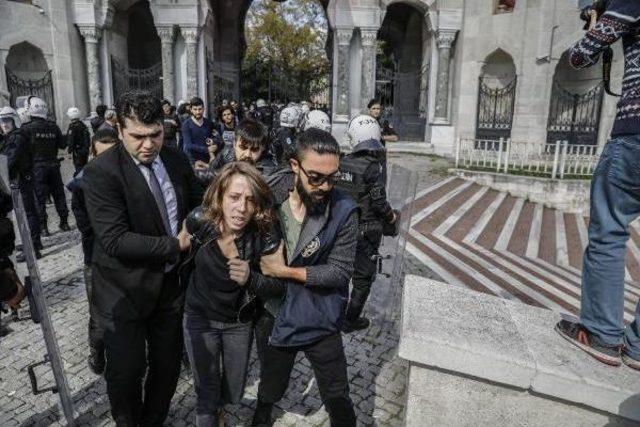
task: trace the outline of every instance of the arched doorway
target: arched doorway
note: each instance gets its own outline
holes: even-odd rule
[[[114,20],[113,33],[114,46],[119,55],[112,54],[111,59],[114,99],[124,92],[134,89],[141,89],[148,90],[158,97],[162,98],[162,81],[161,42],[156,30],[150,9],[148,0],[142,0],[135,3],[124,11],[118,11]]]
[[[384,107],[386,113],[403,140],[414,141],[422,141],[424,137],[425,120],[421,113],[425,114],[426,106],[427,77],[429,73],[428,58],[424,58],[425,44],[428,45],[427,29],[424,23],[424,13],[411,5],[403,3],[393,3],[387,7],[386,15],[378,34],[378,42],[376,64],[376,98],[380,100]]]
[[[601,67],[595,66],[579,70],[570,68],[567,51],[560,58],[555,70],[547,126],[547,143],[554,143],[558,141],[567,141],[573,145],[597,145],[604,89],[601,79]]]
[[[270,102],[279,101],[283,103],[291,101],[312,100],[319,104],[329,103],[330,68],[329,47],[331,43],[325,4],[316,0],[289,0],[285,2],[278,2],[271,0],[254,0],[246,4],[249,6],[245,13],[241,56],[242,70],[240,77],[242,98],[248,99],[262,98]]]
[[[32,95],[40,97],[47,102],[50,118],[55,121],[55,111],[54,96],[51,70],[49,70],[47,63],[41,50],[27,42],[22,42],[11,47],[8,54],[6,62],[5,70],[7,78],[8,90],[10,94],[10,102],[14,107],[18,97]]]
[[[479,80],[476,131],[476,139],[485,140],[498,140],[502,138],[507,139],[511,137],[517,81],[516,70],[512,57],[502,49],[498,49],[486,58]]]

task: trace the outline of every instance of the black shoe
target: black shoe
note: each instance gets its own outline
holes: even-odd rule
[[[64,232],[70,231],[71,229],[69,225],[68,224],[67,220],[62,220],[59,225],[59,229]]]
[[[353,322],[345,321],[342,329],[344,333],[349,333],[366,329],[370,326],[370,320],[365,317],[360,317]]]
[[[620,350],[620,346],[612,346],[604,344],[595,336],[580,324],[566,320],[561,320],[554,328],[561,336],[599,361],[608,365],[615,366],[621,366]]]
[[[26,261],[26,257],[24,253],[25,252],[21,252],[16,255],[16,262],[21,263],[27,262]],[[40,251],[41,250],[35,249],[34,250],[35,258],[37,259],[41,259],[43,256]]]
[[[273,407],[273,404],[258,401],[255,413],[254,414],[251,425],[253,427],[269,427],[273,426],[271,415]]]
[[[93,373],[97,375],[101,375],[104,373],[106,362],[105,363],[104,351],[99,351],[95,349],[90,347],[90,354],[88,358],[88,365],[90,369]]]

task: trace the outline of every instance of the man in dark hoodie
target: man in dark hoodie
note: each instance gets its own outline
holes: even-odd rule
[[[312,365],[323,402],[333,426],[356,426],[356,418],[349,392],[349,386],[341,330],[348,293],[348,285],[353,269],[356,244],[357,222],[356,203],[333,187],[339,172],[339,144],[329,133],[318,129],[311,129],[300,134],[289,168],[279,171],[273,175],[270,183],[285,241],[274,254],[261,257],[261,269],[263,274],[287,281],[286,297],[265,302],[265,310],[256,323],[256,342],[261,369],[257,408],[252,421],[253,426],[272,425],[271,414],[273,406],[285,393],[297,353],[302,351]]]
[[[201,182],[206,184],[211,181],[226,164],[236,161],[245,161],[250,163],[256,167],[266,179],[273,171],[277,169],[277,165],[268,150],[268,141],[266,129],[262,123],[249,119],[245,119],[236,126],[235,137],[235,141],[232,146],[225,145],[224,149],[219,153],[215,157],[208,165],[204,162],[196,161],[195,166],[196,175]]]
[[[336,186],[352,197],[358,205],[359,215],[359,228],[351,295],[346,315],[343,331],[348,332],[365,329],[370,325],[370,320],[361,315],[376,275],[378,253],[382,238],[385,224],[394,224],[398,218],[387,201],[383,165],[385,150],[381,141],[382,136],[376,119],[368,115],[360,115],[351,120],[348,129],[348,138],[353,151],[340,159],[340,179]]]

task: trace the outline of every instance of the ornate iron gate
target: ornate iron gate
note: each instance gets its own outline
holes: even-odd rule
[[[554,143],[559,140],[567,140],[572,145],[597,145],[597,141],[603,97],[603,85],[600,83],[584,94],[574,94],[562,87],[558,82],[554,80],[550,106],[547,129],[547,143]]]
[[[118,99],[121,94],[129,90],[138,89],[148,91],[159,98],[163,97],[162,78],[162,64],[160,62],[148,68],[140,69],[131,68],[112,57],[112,65],[113,85],[114,99]]]
[[[498,140],[501,138],[509,139],[511,135],[517,83],[517,77],[503,88],[491,88],[484,82],[482,77],[479,78],[479,89],[477,111],[476,140]]]
[[[407,72],[396,71],[395,67],[377,67],[376,76],[375,96],[385,108],[383,115],[394,125],[395,130],[404,141],[423,141],[424,137],[425,118],[421,117],[421,100],[420,91],[422,83],[428,75],[430,67],[426,66],[418,70]]]
[[[42,78],[38,79],[22,79],[6,67],[6,71],[8,90],[10,94],[10,104],[15,107],[16,99],[20,96],[29,96],[31,95],[39,97],[47,103],[50,119],[55,121],[55,102],[52,78],[52,73],[50,70],[45,72]]]

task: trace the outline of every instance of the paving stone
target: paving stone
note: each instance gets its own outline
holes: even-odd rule
[[[77,410],[80,414],[79,425],[113,426],[104,379],[91,373],[85,363],[88,354],[87,333],[88,308],[82,270],[82,252],[74,218],[70,215],[71,232],[60,232],[57,227],[58,217],[52,204],[47,206],[51,236],[43,239],[45,257],[39,261],[40,272],[50,313]],[[389,301],[380,302],[376,299],[386,288],[377,282],[373,287],[371,299],[365,313],[373,318],[372,327],[368,330],[344,336],[352,394],[360,425],[400,425],[404,404],[404,384],[406,380],[406,366],[397,357],[399,300],[394,302],[394,308],[389,315],[381,315]],[[30,321],[14,322],[3,316],[3,321],[14,331],[1,339],[0,376],[1,387],[0,400],[0,426],[35,425],[59,425],[65,420],[58,412],[58,395],[32,396],[25,366],[41,359],[46,352],[40,327]],[[300,353],[296,360],[287,394],[278,406],[276,426],[329,426],[328,414],[323,408],[315,379],[310,387],[313,373],[307,360]],[[195,425],[195,396],[190,372],[183,369],[173,401],[167,425]],[[248,426],[255,407],[259,374],[259,365],[254,345],[251,356],[245,397],[241,404],[230,406],[226,418],[230,426]],[[428,157],[391,154],[389,158],[390,163],[398,163],[412,170],[421,170],[418,188],[424,188],[443,177],[429,171],[432,160]],[[403,272],[439,279],[436,275],[406,252]],[[62,165],[63,180],[67,183],[73,172],[71,162],[67,159]],[[53,382],[51,371],[41,366],[40,382]],[[18,271],[22,274],[26,272],[24,264],[17,264]],[[376,410],[382,415],[378,419],[372,416]],[[381,251],[390,250],[386,242]],[[26,308],[22,313],[28,315]]]

